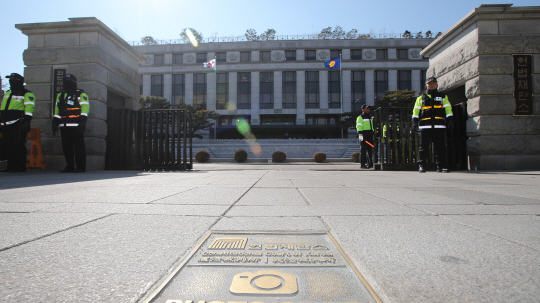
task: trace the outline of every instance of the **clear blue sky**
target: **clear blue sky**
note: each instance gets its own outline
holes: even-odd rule
[[[481,4],[512,3],[516,6],[533,6],[540,5],[540,0],[447,0],[443,1],[395,0],[359,0],[337,1],[305,0],[276,0],[272,1],[246,0],[93,0],[27,0],[16,1],[2,0],[0,26],[2,35],[0,75],[3,79],[10,72],[24,73],[22,54],[27,45],[27,37],[14,28],[14,24],[25,23],[68,21],[68,17],[96,17],[127,41],[137,41],[148,34],[156,39],[177,39],[183,28],[190,27],[202,32],[204,37],[215,36],[242,36],[248,28],[253,28],[259,33],[269,28],[275,29],[277,35],[311,34],[318,33],[325,27],[339,25],[346,31],[357,29],[359,33],[381,32],[392,33],[402,33],[406,30],[417,32],[430,30],[435,33],[445,31],[473,9]]]

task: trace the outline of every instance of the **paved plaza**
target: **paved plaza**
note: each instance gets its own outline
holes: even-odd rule
[[[275,164],[195,163],[193,171],[174,172],[100,171],[81,174],[60,174],[53,170],[30,170],[25,174],[0,174],[0,302],[143,302],[192,252],[210,232],[329,232],[382,302],[540,302],[540,171],[457,171],[449,174],[360,170],[357,163],[297,163]],[[215,297],[180,297],[171,299],[201,301],[246,301],[240,295],[237,300]],[[332,291],[338,292],[339,284],[320,294],[320,302],[333,302]],[[299,302],[293,295],[282,299],[289,302]],[[269,302],[269,297],[262,296],[258,301]],[[199,281],[200,288],[209,285],[204,281]],[[192,280],[203,280],[194,275]],[[299,280],[298,291],[303,291]]]

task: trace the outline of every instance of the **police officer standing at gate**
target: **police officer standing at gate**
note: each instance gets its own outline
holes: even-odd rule
[[[63,91],[57,95],[55,113],[52,122],[52,129],[54,134],[60,129],[61,133],[63,153],[66,160],[66,167],[59,173],[67,173],[69,172],[82,173],[86,171],[86,157],[84,135],[87,120],[90,108],[89,100],[87,94],[82,90],[77,88],[77,80],[75,76],[71,74],[67,74],[63,80]]]
[[[26,137],[30,130],[31,126],[31,122],[35,108],[35,95],[24,87],[24,78],[19,74],[13,73],[5,78],[9,78],[10,88],[4,95],[0,109],[0,125],[3,135],[3,144],[7,158],[7,168],[2,170],[4,172],[26,172],[26,159],[27,155],[26,142]]]
[[[360,158],[361,168],[365,168],[368,169],[373,167],[372,160],[372,152],[374,145],[374,135],[373,118],[370,112],[370,105],[364,104],[361,108],[363,112],[361,115],[357,117],[356,126],[358,135],[361,142],[361,154]]]
[[[417,98],[413,111],[412,119],[413,121],[412,131],[419,131],[419,155],[418,160],[420,173],[425,173],[425,164],[428,154],[430,141],[434,141],[435,159],[438,172],[449,172],[446,163],[445,147],[446,129],[447,125],[451,130],[453,127],[453,117],[452,108],[447,96],[437,90],[438,85],[436,77],[429,77],[426,82],[426,92]]]

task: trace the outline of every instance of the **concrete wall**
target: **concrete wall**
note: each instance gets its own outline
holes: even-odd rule
[[[422,55],[429,56],[430,66],[426,75],[438,77],[439,90],[448,92],[465,85],[469,119],[467,124],[469,169],[475,170],[480,169],[486,170],[540,168],[540,102],[540,6],[530,7],[513,7],[509,5],[482,5],[472,11],[422,51]],[[512,54],[529,54],[533,56],[533,116],[514,116],[515,106]]]
[[[50,168],[63,168],[65,165],[59,136],[53,137],[51,127],[51,114],[53,73],[53,69],[66,69],[67,73],[74,74],[78,80],[78,86],[88,94],[90,101],[90,113],[85,137],[87,156],[87,170],[104,169],[105,161],[107,126],[106,122],[107,116],[108,96],[114,96],[114,106],[135,109],[138,104],[140,79],[138,72],[138,63],[145,59],[116,34],[96,18],[90,18],[69,18],[70,21],[45,23],[17,24],[16,28],[28,37],[28,46],[23,55],[25,66],[25,79],[27,86],[36,96],[36,110],[32,125],[41,128],[43,149],[46,164]]]

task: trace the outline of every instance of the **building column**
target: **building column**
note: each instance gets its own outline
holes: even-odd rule
[[[193,73],[186,73],[185,76],[185,104],[193,106]]]
[[[216,74],[215,72],[211,72],[207,74],[207,104],[206,109],[211,110],[215,111],[216,109]]]
[[[260,120],[259,101],[259,85],[260,87],[259,78],[259,72],[251,72],[251,108],[252,112],[251,117],[251,124],[254,125],[260,125]],[[254,50],[252,53],[253,54]]]
[[[421,78],[421,71],[419,70],[412,70],[411,73],[411,89],[416,91],[416,95],[419,95],[422,90],[423,90],[423,86],[420,82]]]
[[[296,106],[297,110],[296,121],[296,125],[306,125],[306,119],[305,114],[306,110],[305,105],[305,71],[296,71],[296,96],[297,102]]]
[[[342,101],[343,99],[342,110],[344,112],[351,112],[351,94],[352,96],[351,87],[351,70],[345,70],[343,71],[342,72]]]
[[[142,82],[143,88],[143,95],[146,96],[150,95],[151,93],[151,75],[143,75],[143,84]]]
[[[396,90],[398,89],[397,80],[397,70],[389,70],[388,73],[388,90]]]
[[[173,101],[172,94],[172,74],[164,74],[163,81],[164,88],[163,91],[163,97],[172,104],[172,99]]]
[[[327,109],[329,108],[328,103],[328,70],[321,70],[323,71],[319,71],[319,91],[320,103],[319,108],[322,109]]]
[[[274,90],[273,94],[274,98],[274,109],[282,109],[282,71],[275,71],[274,74]]]
[[[229,95],[227,108],[231,113],[235,113],[237,108],[237,73],[235,72],[230,72],[229,75]]]
[[[374,77],[375,71],[373,70],[365,70],[365,90],[366,90],[365,94],[365,98],[366,104],[370,105],[374,105],[375,101],[375,92]]]

